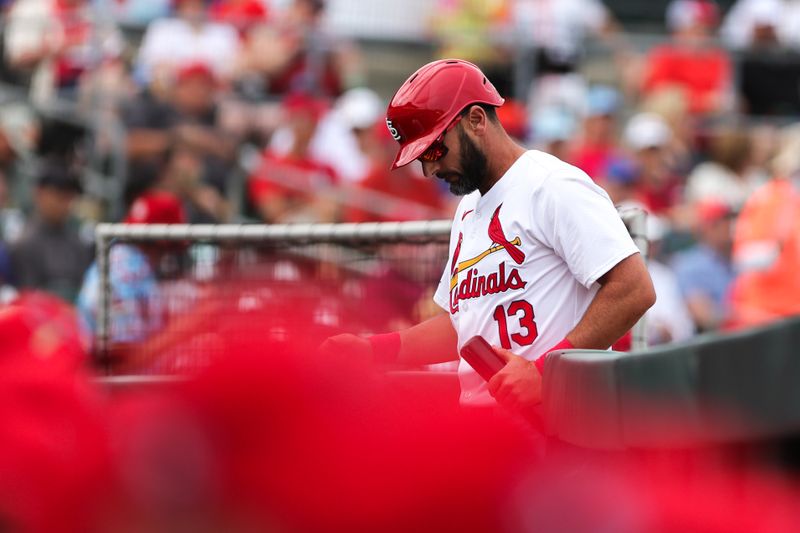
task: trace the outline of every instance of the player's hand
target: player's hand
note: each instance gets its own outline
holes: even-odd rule
[[[506,360],[506,366],[491,378],[488,383],[488,390],[498,403],[512,410],[524,413],[530,413],[541,402],[542,390],[542,378],[534,363],[514,354],[500,347],[492,346],[496,353],[502,358]]]
[[[374,357],[371,343],[367,339],[351,334],[341,334],[326,339],[320,346],[317,351],[319,355],[329,361],[346,361],[350,364],[374,365]]]

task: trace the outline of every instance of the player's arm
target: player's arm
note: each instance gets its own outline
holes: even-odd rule
[[[601,287],[582,318],[576,326],[567,336],[567,340],[576,348],[593,349],[606,349],[629,330],[655,302],[656,297],[652,282],[641,254],[635,253],[620,262],[598,280]]]
[[[457,360],[457,336],[447,313],[443,313],[402,331],[378,335],[368,338],[349,334],[337,335],[326,340],[321,346],[319,351],[324,355],[339,357],[355,357],[371,362],[394,364],[405,366],[419,366]]]
[[[403,365],[412,366],[418,366],[453,361],[458,359],[457,342],[457,334],[453,327],[449,316],[445,311],[438,315],[400,332],[400,347],[397,362]]]

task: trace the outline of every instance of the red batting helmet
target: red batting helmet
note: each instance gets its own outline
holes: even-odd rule
[[[454,59],[446,59],[429,63],[417,70],[400,88],[392,99],[387,110],[386,122],[392,136],[399,142],[401,147],[392,165],[392,169],[406,165],[420,156],[452,122],[460,112],[470,104],[487,104],[500,107],[504,101],[495,88],[476,65],[466,61]]]

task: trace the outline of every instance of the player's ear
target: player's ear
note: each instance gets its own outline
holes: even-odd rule
[[[488,117],[485,110],[480,105],[471,105],[464,119],[465,127],[477,135],[481,135],[485,132],[488,125]]]

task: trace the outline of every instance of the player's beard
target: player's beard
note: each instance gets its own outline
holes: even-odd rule
[[[471,193],[479,188],[482,182],[488,174],[488,164],[486,156],[474,142],[469,137],[460,125],[457,128],[461,148],[460,159],[461,172],[458,180],[454,181],[449,184],[450,191],[455,195],[460,196],[466,195]]]

